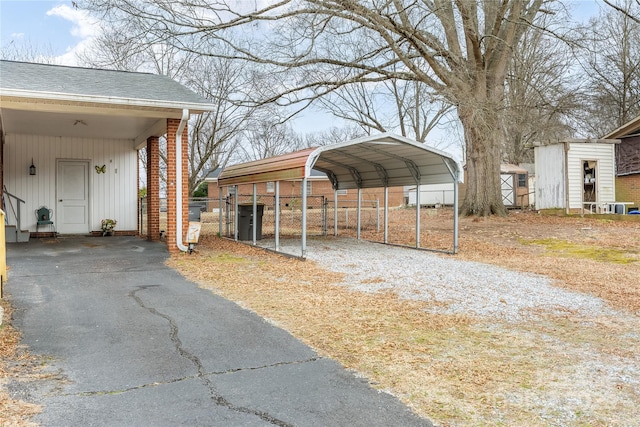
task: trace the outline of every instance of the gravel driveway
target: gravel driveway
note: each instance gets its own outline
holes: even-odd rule
[[[570,313],[575,316],[588,317],[617,314],[602,299],[553,286],[550,279],[543,276],[513,271],[486,264],[461,260],[453,256],[446,256],[427,251],[394,246],[349,238],[319,238],[307,240],[307,259],[312,260],[328,270],[347,274],[341,284],[356,290],[367,292],[394,291],[402,298],[433,302],[432,311],[447,314],[465,314],[477,317],[519,322],[528,319],[540,312],[555,314]],[[284,252],[293,253],[299,252],[298,241],[285,241],[281,246]]]

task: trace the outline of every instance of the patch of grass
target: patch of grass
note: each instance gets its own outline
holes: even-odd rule
[[[530,240],[520,239],[520,243],[527,245],[539,245],[544,246],[547,251],[555,255],[568,257],[588,259],[602,262],[618,264],[629,264],[638,261],[637,255],[627,250],[601,247],[593,245],[576,244],[565,240],[550,238],[546,239],[538,239]]]
[[[221,253],[214,256],[210,257],[210,261],[222,263],[248,263],[249,261],[245,258],[228,253]]]

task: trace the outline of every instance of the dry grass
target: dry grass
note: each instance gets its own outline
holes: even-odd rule
[[[40,406],[19,400],[12,399],[6,391],[4,386],[7,382],[17,380],[32,372],[29,354],[19,347],[20,338],[20,334],[11,324],[11,319],[12,309],[5,299],[1,299],[0,304],[4,310],[3,322],[0,326],[0,426],[5,427],[21,427],[36,426],[30,420],[34,415],[40,412]]]
[[[332,285],[341,281],[342,276],[318,268],[314,263],[285,258],[240,244],[204,236],[196,254],[172,257],[169,264],[203,286],[241,304],[289,331],[319,352],[366,376],[375,387],[391,391],[420,414],[442,425],[633,425],[640,419],[639,358],[640,350],[639,321],[633,316],[614,318],[576,318],[570,313],[560,317],[538,312],[540,320],[521,324],[485,322],[470,317],[432,314],[424,311],[428,303],[402,300],[392,293],[367,294]],[[465,219],[461,221],[460,258],[496,264],[509,268],[546,274],[554,278],[559,286],[599,296],[615,307],[636,314],[640,308],[640,288],[636,285],[640,272],[637,256],[640,228],[638,223],[617,223],[569,218],[544,217],[532,214],[512,214],[509,218]],[[401,228],[411,223],[410,212],[398,211],[390,221],[394,238],[400,243],[410,244],[414,233],[408,226],[404,235]],[[446,214],[424,220],[431,242],[448,242]],[[539,244],[545,238],[595,249],[576,254]],[[615,251],[615,257],[592,256],[596,249]],[[616,263],[620,257],[633,259],[625,264]],[[377,233],[365,232],[363,237],[374,239]]]

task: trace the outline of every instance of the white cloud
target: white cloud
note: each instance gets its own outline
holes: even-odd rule
[[[80,39],[76,45],[68,47],[66,53],[56,58],[58,62],[65,65],[77,65],[77,54],[90,48],[94,39],[100,33],[100,27],[95,19],[89,16],[86,11],[74,9],[65,4],[54,7],[47,12],[47,16],[57,16],[72,23],[70,34],[75,37]]]
[[[25,33],[13,33],[10,35],[11,39],[14,39],[19,40],[24,39]]]
[[[71,30],[71,34],[82,39],[88,38],[97,35],[97,28],[95,19],[91,18],[86,11],[74,9],[65,4],[57,6],[47,11],[47,16],[58,16],[73,23],[74,25]]]

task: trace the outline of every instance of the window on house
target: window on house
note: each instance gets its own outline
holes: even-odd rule
[[[337,190],[337,195],[346,195],[348,194],[348,190],[346,189],[342,189],[344,190]]]
[[[235,186],[231,186],[227,187],[227,194],[230,195],[234,195],[236,194],[236,190]]]
[[[272,180],[272,182],[266,182],[266,192],[269,193],[274,193],[275,189],[275,184]]]
[[[311,195],[312,193],[312,182],[308,180],[307,181],[306,187],[307,195]]]
[[[518,187],[526,187],[527,185],[527,174],[518,174]]]

